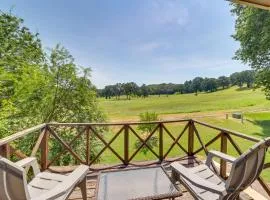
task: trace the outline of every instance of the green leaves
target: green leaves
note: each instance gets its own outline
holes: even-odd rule
[[[144,141],[148,138],[149,135],[153,132],[157,125],[155,124],[140,124],[139,126],[138,124],[138,129],[142,131],[141,136]],[[141,122],[146,122],[157,121],[158,119],[158,115],[154,112],[144,112],[146,113],[141,113],[139,117]],[[146,143],[150,148],[156,147],[158,144],[158,137],[154,135],[152,135],[148,140]],[[149,150],[148,147],[144,145],[141,149],[141,152],[146,155]],[[138,139],[137,139],[134,146],[135,148],[139,148],[142,144],[142,142]]]
[[[40,123],[53,121],[64,122],[100,122],[104,120],[104,116],[99,110],[96,99],[96,89],[90,80],[90,75],[91,69],[77,66],[71,54],[62,46],[58,44],[49,52],[43,50],[41,44],[38,34],[31,33],[29,29],[23,25],[23,20],[10,14],[0,13],[0,138]],[[25,149],[34,144],[34,140],[30,137],[23,143],[19,142],[15,144],[21,149]],[[51,142],[52,155],[57,154],[61,149],[57,143]],[[67,164],[73,160],[67,154],[63,162]],[[80,149],[83,143],[79,142],[73,148]],[[72,135],[66,135],[67,139]]]
[[[265,88],[265,91],[268,98],[270,97],[270,81],[268,73],[269,73],[270,61],[270,12],[265,10],[249,7],[245,7],[237,5],[234,5],[234,7],[231,11],[236,17],[235,28],[235,32],[233,36],[232,36],[236,41],[240,42],[240,48],[236,51],[235,55],[235,59],[241,60],[244,63],[248,64],[257,71],[257,83]]]

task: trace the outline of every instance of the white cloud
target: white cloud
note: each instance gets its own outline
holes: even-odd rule
[[[142,43],[137,45],[134,49],[136,52],[143,53],[147,53],[152,52],[158,49],[166,49],[170,48],[170,45],[168,43],[160,42],[145,42],[147,43]]]
[[[118,82],[118,80],[114,80],[113,75],[111,74],[106,73],[106,70],[104,69],[99,68],[95,67],[93,68],[92,69],[92,77],[91,79],[94,85],[95,85],[99,88],[102,88],[107,85],[114,84],[117,82]]]
[[[183,1],[179,0],[152,0],[151,2],[150,13],[151,17],[155,23],[161,24],[164,25],[178,25],[183,26],[187,24],[189,17],[189,13],[187,8],[183,6]]]
[[[238,61],[233,60],[229,58],[228,59],[224,58],[199,57],[197,56],[195,57],[192,56],[188,57],[184,57],[186,58],[181,57],[175,58],[177,57],[160,57],[156,59],[154,61],[160,69],[171,72],[181,70],[198,70],[198,72],[202,71],[207,71],[218,72],[222,73],[222,71],[229,71],[233,70],[235,71],[242,70],[247,68],[247,66],[245,66]]]

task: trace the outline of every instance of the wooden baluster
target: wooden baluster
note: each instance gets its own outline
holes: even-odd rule
[[[88,125],[86,128],[86,162],[88,166],[90,163],[90,129]]]
[[[223,153],[227,154],[227,134],[223,132],[221,134],[221,144],[220,151]],[[220,164],[220,174],[222,178],[226,178],[226,172],[227,166],[226,161],[225,161],[221,159]]]
[[[161,122],[159,125],[159,161],[162,162],[163,160],[163,125]]]
[[[49,132],[47,128],[47,125],[45,128],[45,133],[42,140],[41,144],[40,148],[41,146],[41,169],[42,171],[46,170],[49,162],[48,161],[49,145],[48,147],[49,143]]]
[[[189,126],[188,141],[188,156],[192,156],[194,155],[193,150],[194,152],[194,123],[191,119],[189,122]]]
[[[125,125],[124,126],[124,164],[127,165],[129,164],[129,125],[127,124]]]
[[[9,144],[5,144],[1,146],[0,147],[0,156],[4,157],[8,159],[10,159],[10,155],[11,155],[10,151],[10,147]]]

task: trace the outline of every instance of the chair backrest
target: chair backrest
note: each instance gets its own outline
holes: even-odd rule
[[[0,156],[0,189],[1,187],[0,194],[0,199],[3,200],[14,200],[12,199],[21,200],[26,200],[30,199],[29,194],[27,188],[27,184],[26,175],[23,168],[4,158]]]
[[[270,145],[270,138],[267,138],[259,142],[252,147],[238,158],[236,159],[232,165],[231,171],[229,176],[227,180],[226,181],[226,188],[228,192],[228,199],[232,199],[249,186],[258,178],[263,168],[265,157],[266,152],[268,148]]]

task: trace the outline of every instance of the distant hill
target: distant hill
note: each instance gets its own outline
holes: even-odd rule
[[[138,116],[139,114],[147,111],[154,112],[165,115],[168,114],[187,113],[215,111],[244,110],[248,110],[250,111],[258,109],[269,109],[270,105],[270,101],[266,100],[264,93],[259,89],[255,90],[244,87],[240,89],[238,86],[234,86],[227,89],[216,91],[218,92],[209,93],[201,92],[197,95],[193,94],[188,94],[162,95],[160,96],[156,95],[152,95],[147,98],[141,98],[135,97],[128,101],[124,100],[126,96],[121,96],[119,101],[113,98],[111,99],[99,98],[99,103],[102,109],[107,115],[111,120],[120,119],[127,120]]]

